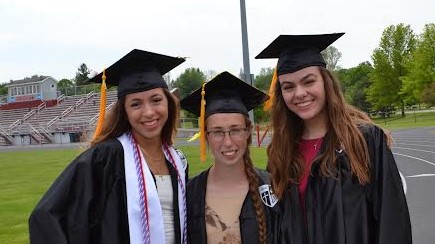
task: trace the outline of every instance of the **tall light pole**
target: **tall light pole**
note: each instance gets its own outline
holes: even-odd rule
[[[250,70],[249,54],[248,39],[247,28],[246,13],[245,2],[244,0],[240,0],[241,23],[242,35],[243,60],[243,67],[244,81],[252,86],[252,82]],[[253,111],[249,111],[249,117],[253,124],[254,122],[254,118]]]

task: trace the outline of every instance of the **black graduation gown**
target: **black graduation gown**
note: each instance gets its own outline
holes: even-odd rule
[[[120,142],[114,139],[99,144],[90,148],[76,158],[62,173],[55,181],[37,205],[31,214],[29,221],[29,234],[31,243],[51,243],[55,244],[68,243],[84,244],[89,243],[130,243],[127,209],[127,202],[123,148]],[[174,201],[174,222],[175,236],[178,244],[181,240],[178,201]],[[167,162],[172,180],[173,189],[179,189],[175,169]],[[173,198],[178,200],[178,190],[173,190]]]
[[[188,221],[188,243],[197,244],[207,243],[206,225],[205,218],[205,204],[207,181],[209,170],[206,170],[190,180],[187,187]],[[242,243],[247,244],[257,244],[259,236],[255,208],[250,194],[248,193],[243,203],[239,218]],[[264,205],[267,221],[267,244],[276,243],[272,234],[277,232],[272,230],[273,227],[278,225],[272,223],[276,221],[275,216],[279,216],[279,208],[277,203],[274,207],[269,207]],[[268,172],[261,170],[256,170],[259,177],[259,186],[266,184],[270,184],[270,176]]]
[[[283,213],[279,228],[280,243],[339,244],[403,244],[412,243],[411,226],[407,204],[397,166],[390,150],[387,146],[383,131],[378,127],[366,125],[360,128],[367,142],[371,161],[371,182],[365,186],[361,186],[356,178],[352,176],[348,159],[344,151],[337,151],[338,173],[337,178],[319,176],[319,167],[315,162],[312,167],[312,174],[309,178],[306,195],[306,217],[301,214],[298,187],[292,184],[279,203]],[[324,144],[329,139],[326,135]]]

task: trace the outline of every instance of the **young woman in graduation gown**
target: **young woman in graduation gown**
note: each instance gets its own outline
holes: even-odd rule
[[[118,99],[104,122],[101,132],[91,142],[91,147],[76,158],[55,181],[37,205],[31,214],[29,222],[30,239],[31,243],[80,243],[187,243],[186,209],[185,192],[187,173],[187,163],[182,153],[171,146],[175,135],[178,113],[177,101],[168,90],[162,75],[185,60],[135,49],[104,71],[108,84],[118,85]],[[99,74],[91,80],[100,82],[104,74]]]
[[[327,68],[320,52],[344,33],[336,34],[292,36],[288,35],[281,35],[256,57],[259,58],[279,58],[276,70],[276,83],[271,85],[274,92],[271,114],[273,134],[268,150],[268,169],[271,173],[274,190],[280,201],[282,210],[281,225],[277,234],[283,243],[338,244],[407,244],[412,242],[410,220],[407,204],[397,166],[389,146],[389,137],[363,113],[345,102],[338,81]]]
[[[181,101],[182,108],[195,114],[200,117],[200,130],[203,136],[201,146],[205,150],[205,140],[214,157],[214,162],[212,166],[189,181],[187,189],[188,211],[188,235],[189,243],[247,243],[251,244],[260,243],[272,243],[273,239],[271,226],[274,209],[277,200],[272,194],[269,181],[269,174],[265,171],[254,168],[249,149],[252,139],[252,123],[248,116],[248,111],[261,104],[266,100],[267,95],[227,72],[223,72]],[[201,115],[200,108],[201,101],[205,101],[205,107]],[[200,92],[204,93],[202,100]],[[205,120],[201,123],[201,117]]]

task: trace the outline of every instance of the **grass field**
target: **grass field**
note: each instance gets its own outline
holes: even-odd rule
[[[31,211],[53,181],[61,172],[72,159],[80,153],[80,149],[44,150],[33,151],[0,152],[0,243],[29,243],[28,234],[28,226],[27,221]],[[209,167],[211,161],[210,156],[204,164],[199,163],[199,156],[198,147],[188,146],[180,146],[189,161],[189,175],[192,176]],[[266,155],[265,148],[252,148],[251,152],[254,162],[258,162],[257,167],[264,168],[266,163]]]
[[[0,243],[28,243],[28,226],[27,222],[30,212],[53,181],[73,158],[80,154],[80,149],[74,149],[50,150],[43,149],[39,150],[12,152],[0,152]],[[435,126],[435,112],[410,113],[403,119],[398,114],[386,120],[382,119],[374,120],[383,127],[390,129],[430,126]],[[192,176],[209,167],[211,160],[209,155],[207,162],[203,164],[199,163],[199,154],[197,146],[181,146],[180,148],[185,154],[189,161],[189,175]],[[253,160],[258,168],[264,168],[266,163],[266,155],[265,148],[259,148],[253,147],[251,150]]]
[[[389,118],[384,119],[382,118],[375,118],[374,121],[381,126],[388,129],[398,129],[416,127],[420,127],[435,126],[435,111],[427,112],[415,112],[410,111],[405,114],[405,117],[401,117],[401,114],[396,114]]]

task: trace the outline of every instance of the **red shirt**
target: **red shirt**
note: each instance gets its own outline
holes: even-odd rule
[[[299,186],[300,202],[302,209],[302,210],[305,215],[305,197],[308,180],[311,168],[312,162],[321,146],[323,141],[323,136],[322,138],[312,139],[301,139],[301,143],[299,149],[299,150],[303,157],[305,165],[305,171],[302,179]]]

